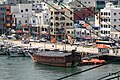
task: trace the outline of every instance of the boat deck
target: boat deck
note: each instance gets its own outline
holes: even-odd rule
[[[38,54],[42,56],[57,56],[61,57],[71,55],[72,53],[61,52],[57,51],[42,51],[35,53]]]

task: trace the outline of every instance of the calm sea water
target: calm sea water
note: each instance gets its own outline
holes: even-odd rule
[[[21,57],[11,57],[13,58],[6,56],[0,56],[0,80],[55,80],[69,74],[79,71],[87,69],[91,67],[94,67],[92,66],[84,66],[73,68],[54,67],[43,65],[37,64],[32,61],[31,58]],[[120,64],[118,63],[116,64],[112,64],[106,65],[96,69],[89,71],[88,71],[84,73],[73,76],[66,79],[63,80],[96,80],[101,77],[108,74],[109,73],[115,72],[120,70]]]

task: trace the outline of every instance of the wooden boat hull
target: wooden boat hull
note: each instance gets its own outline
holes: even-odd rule
[[[77,55],[73,57],[72,55],[66,56],[43,56],[35,54],[30,54],[31,57],[33,61],[39,63],[52,66],[66,67],[73,67],[77,66],[80,62],[80,57],[81,56]]]

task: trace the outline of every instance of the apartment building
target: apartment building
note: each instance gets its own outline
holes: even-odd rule
[[[28,3],[31,4],[32,4],[32,10],[38,11],[38,12],[48,9],[48,7],[46,3],[42,0],[28,0]],[[48,2],[48,1],[47,0],[47,2]]]
[[[51,35],[54,35],[60,38],[64,38],[65,33],[66,34],[69,34],[74,33],[73,24],[73,20],[72,22],[73,18],[73,14],[74,13],[70,12],[73,11],[73,9],[71,9],[67,6],[67,8],[68,8],[71,10],[71,11],[69,11],[67,9],[63,8],[61,8],[61,7],[57,5],[53,5],[54,7],[58,9],[59,10],[56,10],[52,8],[50,8],[51,14],[51,24],[49,25],[51,25],[50,29]],[[68,18],[65,16],[63,15],[66,15],[70,18]]]
[[[79,0],[79,2],[77,0],[75,0],[75,2],[74,2],[76,6],[78,6],[78,7],[83,7],[86,6],[86,7],[94,7],[95,3],[96,0]],[[79,2],[81,2],[79,3]],[[82,3],[80,4],[80,3]],[[83,6],[83,5],[85,5]]]
[[[19,23],[21,25],[26,24],[28,26],[30,23],[30,17],[32,17],[32,4],[16,4],[18,5],[11,6],[11,13],[13,17],[14,21],[13,26],[16,27]]]
[[[50,15],[49,12],[50,14],[49,10],[47,10],[37,13],[33,13],[32,18],[31,16],[30,22],[33,29],[31,29],[35,32],[37,32],[41,34],[41,35],[48,34],[49,30],[50,19]]]
[[[2,34],[4,30],[3,30],[5,27],[5,21],[6,9],[6,5],[2,4],[0,4],[0,34]]]
[[[119,19],[120,13],[120,7],[116,5],[114,5],[111,3],[107,3],[105,7],[103,7],[105,8],[100,10],[100,14],[101,20],[100,18],[100,23],[101,29],[100,27],[101,35],[102,36],[110,36],[110,35],[114,38],[115,38],[114,34],[115,36],[116,34],[119,38],[120,36],[119,34],[117,34],[117,30],[120,30],[120,17]]]
[[[28,2],[28,0],[6,0],[6,3],[10,5],[21,4],[27,4]]]

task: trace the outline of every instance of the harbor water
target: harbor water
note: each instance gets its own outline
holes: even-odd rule
[[[31,59],[32,58],[26,57],[15,57],[1,56],[0,54],[0,80],[55,80],[67,75],[80,71],[87,69],[91,67],[93,67],[93,65],[85,66],[80,66],[73,68],[56,67],[48,66],[34,63]],[[120,64],[118,63],[113,63],[115,64],[111,64],[105,65],[101,67],[85,72],[81,74],[78,74],[65,79],[63,80],[96,80],[104,76],[109,74],[110,73],[115,72],[120,70]]]

